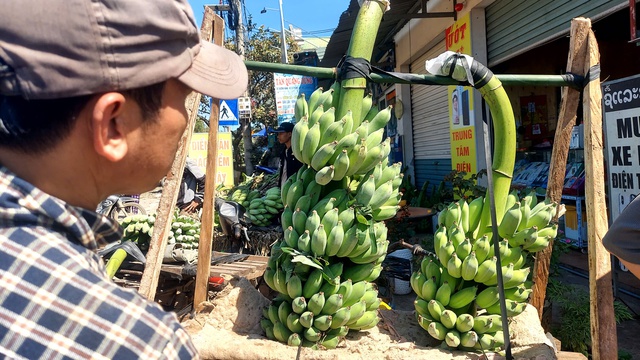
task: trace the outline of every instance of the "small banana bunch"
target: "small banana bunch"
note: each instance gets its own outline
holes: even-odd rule
[[[167,239],[167,244],[180,244],[181,248],[186,249],[197,249],[199,245],[201,222],[189,216],[179,215],[179,212],[174,212],[171,227]],[[124,229],[123,240],[130,240],[136,244],[144,254],[148,251],[150,240],[154,230],[154,226],[156,218],[155,215],[147,215],[138,214],[126,217],[119,223]]]
[[[252,224],[259,226],[266,226],[272,223],[273,219],[277,217],[277,216],[284,207],[281,196],[281,191],[279,187],[272,187],[266,191],[265,195],[261,197],[256,197],[249,201],[247,209],[247,215]],[[250,194],[256,193],[260,193],[256,191],[252,191]]]
[[[316,180],[320,185],[325,185],[332,181],[339,181],[349,176],[365,174],[382,161],[387,159],[391,150],[389,138],[383,141],[384,129],[391,117],[391,106],[379,112],[372,105],[371,95],[367,95],[363,100],[362,107],[364,118],[354,119],[350,110],[340,119],[336,118],[336,102],[333,96],[334,88],[324,91],[319,88],[311,94],[308,103],[303,93],[296,101],[295,112],[296,124],[292,133],[291,144],[292,152],[297,159],[310,166],[317,171]]]
[[[282,267],[269,267],[264,275],[266,283],[281,294],[272,303],[263,310],[263,318],[260,323],[268,338],[295,346],[334,349],[350,330],[364,330],[374,327],[378,322],[377,310],[381,302],[373,283],[363,280],[355,282],[342,272],[344,264],[337,262],[324,269],[312,268],[300,263],[296,264],[292,275],[288,276]]]
[[[538,203],[535,192],[531,191],[519,201],[517,192],[513,191],[508,196],[505,206],[506,212],[497,226],[500,238],[498,251],[502,267],[497,266],[498,260],[495,255],[492,227],[483,225],[482,217],[487,215],[484,197],[477,198],[468,203],[463,199],[452,203],[438,215],[439,226],[434,235],[434,249],[437,259],[423,258],[421,269],[412,275],[411,284],[418,297],[415,304],[419,324],[434,338],[445,341],[449,347],[475,348],[494,351],[503,345],[498,284],[498,271],[502,273],[508,317],[515,316],[524,311],[531,289],[527,280],[531,267],[525,267],[528,254],[543,250],[557,234],[557,224],[549,224],[557,210],[557,204],[546,201]]]
[[[229,201],[235,202],[241,205],[246,208],[248,208],[252,200],[260,197],[260,192],[256,190],[252,190],[246,187],[239,187],[234,190],[228,198]]]

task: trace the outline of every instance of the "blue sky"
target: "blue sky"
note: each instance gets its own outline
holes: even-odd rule
[[[304,37],[329,37],[338,24],[340,14],[348,8],[350,0],[318,0],[314,1],[302,0],[282,0],[282,5],[284,16],[284,25],[287,30],[290,24],[297,28],[302,29]],[[244,0],[244,17],[252,16],[252,22],[258,26],[263,25],[276,31],[280,31],[280,23],[279,0]],[[220,0],[189,0],[194,12],[198,26],[201,24],[204,4],[218,4]],[[264,8],[268,8],[267,12],[261,15],[260,11]]]

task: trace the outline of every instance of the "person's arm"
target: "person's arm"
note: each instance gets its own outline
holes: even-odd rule
[[[627,206],[613,223],[603,238],[603,244],[607,250],[618,258],[636,277],[640,278],[640,202],[638,197]]]

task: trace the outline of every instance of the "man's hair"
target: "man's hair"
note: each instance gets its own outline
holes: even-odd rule
[[[79,113],[95,94],[57,99],[27,100],[19,96],[6,96],[0,95],[0,147],[31,154],[37,154],[42,153],[53,148],[68,136],[75,123]],[[162,104],[162,96],[166,81],[157,84],[135,89],[120,91],[123,95],[136,101],[141,110],[143,121],[155,120]]]

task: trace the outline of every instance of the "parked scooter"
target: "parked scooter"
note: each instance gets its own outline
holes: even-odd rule
[[[98,205],[96,212],[118,221],[122,220],[125,217],[131,215],[140,214],[145,215],[146,213],[145,209],[139,204],[138,200],[128,196],[120,195],[110,195]]]
[[[245,212],[245,208],[241,205],[235,202],[230,201],[226,201],[217,197],[215,200],[215,209],[219,216],[221,226],[224,234],[228,237],[231,242],[231,248],[229,252],[242,254],[248,247],[250,241],[247,232],[247,223],[244,216]]]

